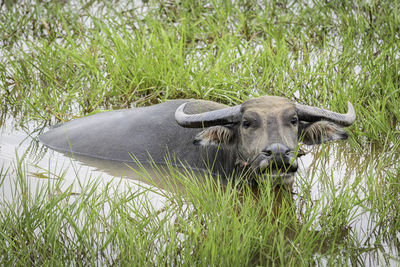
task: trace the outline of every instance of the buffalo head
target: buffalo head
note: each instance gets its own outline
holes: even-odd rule
[[[293,184],[293,175],[298,169],[297,158],[301,154],[298,150],[299,141],[309,145],[335,140],[342,140],[347,139],[347,134],[343,128],[352,125],[355,120],[355,113],[351,103],[348,103],[348,114],[341,114],[319,108],[298,104],[284,98],[272,96],[266,96],[249,100],[238,106],[197,114],[185,114],[185,103],[176,110],[175,117],[179,125],[190,128],[205,128],[195,138],[194,143],[203,146],[224,146],[229,148],[235,155],[236,160],[235,165],[237,170],[260,174],[268,173],[269,177],[280,178],[279,182],[288,185]]]

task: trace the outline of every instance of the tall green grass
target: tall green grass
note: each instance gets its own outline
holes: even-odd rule
[[[299,218],[292,193],[281,188],[272,188],[268,182],[259,187],[258,198],[250,187],[230,181],[224,186],[207,174],[200,176],[189,171],[171,168],[158,172],[166,190],[158,190],[153,187],[137,187],[131,183],[116,180],[104,183],[94,177],[86,184],[64,186],[63,175],[58,175],[53,182],[43,183],[32,191],[23,158],[15,163],[16,183],[16,193],[12,200],[1,202],[1,263],[18,265],[25,264],[41,265],[56,264],[90,264],[181,265],[307,265],[326,261],[337,264],[348,264],[349,256],[357,262],[362,262],[365,256],[359,246],[356,233],[352,233],[348,226],[354,219],[354,207],[360,204],[353,199],[351,187],[338,192],[328,193],[310,207]],[[158,194],[158,201],[164,201],[160,209],[149,197],[149,191]],[[148,176],[145,169],[142,173],[151,183],[153,178]],[[3,168],[1,175],[2,181],[8,176]],[[176,191],[177,183],[184,193]]]

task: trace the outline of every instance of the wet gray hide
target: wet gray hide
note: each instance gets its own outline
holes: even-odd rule
[[[142,162],[154,161],[156,163],[165,163],[167,157],[178,165],[187,165],[194,168],[205,169],[209,165],[203,160],[211,154],[211,158],[215,159],[215,152],[206,151],[202,147],[193,145],[194,137],[203,129],[191,129],[182,127],[177,124],[174,117],[175,111],[181,104],[190,101],[185,111],[192,114],[207,111],[225,108],[225,105],[203,100],[172,100],[161,104],[145,107],[103,112],[67,122],[52,128],[47,132],[39,136],[39,140],[48,147],[60,152],[87,156],[109,160],[128,162],[135,161],[133,157]]]

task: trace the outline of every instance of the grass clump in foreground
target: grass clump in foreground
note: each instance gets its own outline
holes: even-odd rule
[[[32,190],[23,159],[16,164],[16,170],[1,170],[1,185],[5,181],[9,171],[16,174],[14,199],[0,203],[1,263],[16,265],[28,264],[39,265],[98,264],[172,265],[290,265],[305,265],[327,261],[333,263],[349,263],[346,258],[336,258],[339,253],[351,253],[356,261],[362,261],[362,251],[357,251],[357,242],[355,236],[349,239],[346,228],[352,219],[352,214],[343,214],[343,209],[351,213],[355,204],[350,197],[351,193],[347,190],[325,203],[321,200],[306,212],[307,220],[300,221],[290,192],[279,188],[273,189],[268,182],[262,185],[257,199],[251,187],[230,182],[224,186],[209,176],[171,168],[158,174],[164,177],[166,191],[138,186],[126,180],[115,180],[106,182],[91,178],[87,184],[79,183],[79,187],[63,185],[62,175]],[[158,195],[156,203],[150,199],[150,192]],[[162,207],[154,208],[159,202],[163,202]],[[321,213],[327,215],[323,219],[319,218]]]

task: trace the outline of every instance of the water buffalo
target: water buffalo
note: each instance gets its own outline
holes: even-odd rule
[[[248,100],[240,105],[232,107],[209,101],[199,100],[173,100],[152,106],[99,113],[62,124],[41,135],[38,139],[52,149],[63,152],[89,156],[104,159],[128,162],[133,161],[132,155],[138,160],[143,162],[151,160],[159,164],[165,163],[167,155],[177,165],[183,165],[196,169],[207,169],[224,177],[229,177],[246,172],[250,180],[264,173],[288,186],[293,182],[293,175],[297,169],[297,149],[299,141],[309,145],[335,140],[343,140],[348,137],[343,128],[352,125],[355,120],[355,113],[352,105],[348,102],[348,114],[341,114],[320,108],[297,104],[285,98],[273,96],[264,96]]]

